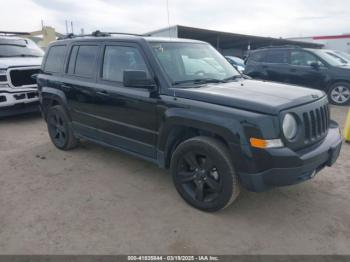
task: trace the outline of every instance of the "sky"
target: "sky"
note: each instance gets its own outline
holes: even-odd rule
[[[251,0],[247,1],[241,0],[169,0],[169,25],[182,25],[237,33],[276,37],[296,37],[339,34],[350,33],[350,0]],[[0,31],[35,31],[41,28],[42,19],[45,25],[52,26],[60,33],[66,33],[65,20],[73,21],[74,33],[79,33],[82,27],[86,33],[96,30],[117,32],[144,33],[168,26],[167,5],[167,0],[37,0],[0,0]]]

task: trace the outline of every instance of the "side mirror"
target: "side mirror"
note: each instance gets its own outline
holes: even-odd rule
[[[320,64],[317,62],[312,62],[310,65],[312,68],[316,70],[320,68]]]
[[[125,87],[142,88],[150,89],[154,89],[156,86],[156,84],[154,80],[150,78],[148,78],[146,71],[142,70],[124,70],[123,75],[123,83]]]

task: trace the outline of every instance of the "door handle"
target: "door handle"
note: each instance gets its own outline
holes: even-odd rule
[[[60,86],[64,89],[68,90],[72,88],[71,86],[64,84],[63,84]]]
[[[110,94],[105,90],[100,90],[102,91],[98,91],[97,94],[100,95],[106,96]]]
[[[296,72],[298,70],[293,68],[289,70],[292,72]]]
[[[265,69],[269,67],[267,65],[263,65],[263,66],[261,67]]]

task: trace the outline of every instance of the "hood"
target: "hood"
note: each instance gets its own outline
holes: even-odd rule
[[[11,67],[30,66],[39,66],[41,65],[42,57],[0,57],[0,69],[6,69]]]
[[[335,66],[335,68],[343,70],[347,72],[349,72],[350,68],[350,64],[345,64],[347,65],[343,65]]]
[[[198,87],[175,89],[175,95],[178,97],[193,99],[200,101],[249,110],[252,111],[270,114],[277,114],[282,110],[303,104],[315,101],[325,96],[324,92],[318,90],[296,86],[262,81],[254,80],[243,80],[233,82],[207,85]]]

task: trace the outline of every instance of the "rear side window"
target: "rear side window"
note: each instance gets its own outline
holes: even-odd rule
[[[45,65],[44,71],[58,73],[63,69],[63,66],[65,55],[66,46],[64,45],[56,45],[58,46],[53,46],[49,49]]]
[[[141,70],[145,71],[149,77],[149,75],[146,64],[143,58],[138,49],[133,47],[119,46],[106,46],[105,51],[103,65],[102,78],[106,80],[119,82],[123,82],[123,74],[124,70]]]
[[[99,48],[98,46],[89,45],[83,46],[85,45],[81,45],[77,51],[78,52],[76,57],[74,73],[72,73],[78,76],[79,76],[92,78],[94,75],[96,70],[95,69]],[[70,62],[69,67],[71,66]]]
[[[284,64],[288,63],[288,51],[286,50],[272,50],[270,51],[269,51],[265,58],[265,62],[268,63]]]

